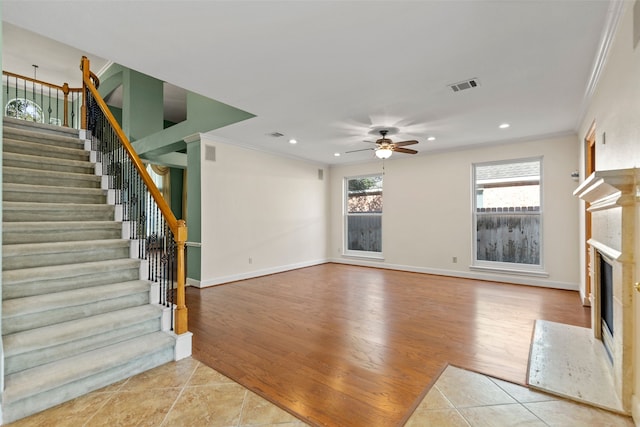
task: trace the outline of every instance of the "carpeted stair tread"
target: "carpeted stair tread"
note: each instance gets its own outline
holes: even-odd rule
[[[10,374],[84,352],[89,351],[152,332],[160,330],[160,326],[162,311],[161,306],[147,305],[129,308],[101,314],[85,318],[79,321],[75,320],[33,329],[4,336],[3,341],[5,360],[5,373]]]
[[[103,204],[106,200],[106,196],[105,191],[99,188],[67,187],[59,186],[39,185],[12,183],[5,182],[3,185],[3,200],[7,201],[55,203],[76,203]]]
[[[3,222],[16,222],[65,221],[78,221],[84,219],[90,219],[96,221],[108,221],[114,219],[115,206],[100,204],[49,203],[27,202],[3,202]]]
[[[34,131],[47,134],[62,135],[68,137],[79,138],[79,130],[71,127],[65,127],[57,125],[42,123],[32,122],[6,116],[3,117],[3,130],[4,132],[16,129],[20,129]]]
[[[77,136],[66,135],[62,134],[46,133],[20,128],[13,127],[9,127],[5,129],[3,127],[3,138],[21,141],[35,142],[44,145],[49,145],[53,146],[80,149],[84,149],[84,142],[80,140]]]
[[[3,323],[12,318],[29,314],[39,313],[62,308],[71,307],[108,299],[112,299],[135,293],[148,292],[150,286],[148,281],[140,280],[119,283],[93,288],[88,292],[86,288],[14,299],[3,301],[2,306],[2,315]]]
[[[16,244],[12,245],[3,245],[3,270],[10,270],[51,265],[59,265],[77,262],[86,262],[110,259],[125,258],[129,256],[130,241],[123,239],[107,239],[103,240],[73,241]]]
[[[88,161],[61,159],[52,159],[42,156],[5,152],[3,155],[3,166],[30,169],[35,169],[52,170],[65,172],[86,173],[93,174],[95,169],[95,165]]]
[[[79,321],[71,321],[30,330],[4,336],[3,343],[5,357],[11,357],[23,353],[28,352],[51,345],[55,345],[65,342],[71,342],[98,333],[103,333],[132,323],[143,322],[149,319],[159,318],[161,314],[160,307],[149,304],[143,306],[124,309],[92,316]]]
[[[56,186],[94,188],[100,189],[102,177],[83,173],[77,173],[54,171],[34,169],[29,169],[10,167],[3,167],[3,175],[2,177],[3,183],[11,183]]]
[[[139,279],[140,261],[136,259],[124,258],[123,259],[105,260],[81,263],[29,268],[3,271],[3,277],[2,296],[5,301],[10,299],[64,291],[95,286],[100,286]]]
[[[47,242],[88,240],[117,239],[122,237],[122,231],[123,227],[122,223],[113,221],[38,221],[34,222],[7,222],[3,223],[2,237],[2,244],[42,243]]]
[[[4,137],[3,140],[3,153],[13,153],[54,158],[66,159],[82,161],[88,161],[90,157],[89,153],[82,148],[76,148],[58,147],[34,142],[15,140]]]
[[[104,372],[122,365],[128,361],[142,358],[173,346],[175,341],[173,337],[163,332],[154,332],[147,335],[84,353],[58,361],[36,367],[6,376],[3,397],[3,403],[10,404],[30,396],[35,396]]]

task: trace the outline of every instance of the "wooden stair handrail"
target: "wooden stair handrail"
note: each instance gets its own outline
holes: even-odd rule
[[[161,212],[174,236],[177,247],[177,278],[175,332],[179,335],[187,331],[187,309],[185,303],[185,266],[184,257],[185,243],[187,239],[187,229],[185,220],[177,220],[171,209],[156,186],[130,142],[98,91],[92,80],[92,75],[90,71],[88,58],[83,56],[81,63],[81,69],[83,73],[83,87],[89,90],[122,144],[124,148]],[[83,99],[82,116],[83,128],[86,129],[86,100]]]

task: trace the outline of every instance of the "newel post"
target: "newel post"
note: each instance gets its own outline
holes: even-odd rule
[[[89,81],[90,75],[90,65],[89,60],[86,56],[82,56],[80,67],[82,71],[82,94],[81,117],[81,129],[87,129],[87,110],[86,103],[87,91],[86,82]],[[66,101],[65,103],[65,109],[66,107]],[[66,113],[65,118],[66,120]]]
[[[185,301],[185,279],[186,275],[185,266],[185,245],[187,238],[187,228],[185,220],[178,220],[178,225],[177,232],[175,236],[177,248],[177,279],[176,302],[175,332],[178,336],[188,331],[188,318],[187,309]]]

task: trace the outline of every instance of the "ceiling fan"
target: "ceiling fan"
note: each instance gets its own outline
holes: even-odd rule
[[[397,142],[395,143],[386,137],[388,130],[384,129],[379,131],[382,137],[374,142],[377,146],[376,148],[371,148],[348,151],[346,153],[358,152],[360,151],[375,150],[376,157],[383,159],[389,158],[392,154],[394,152],[409,154],[417,154],[416,150],[401,147],[417,144],[418,140],[412,140]],[[364,141],[368,143],[373,141]]]

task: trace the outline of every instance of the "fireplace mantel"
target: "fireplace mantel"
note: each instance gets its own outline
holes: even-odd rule
[[[615,205],[620,206],[632,202],[635,195],[635,183],[640,180],[640,168],[630,168],[628,169],[606,170],[597,171],[592,173],[572,194],[591,204],[589,210],[601,210]]]

